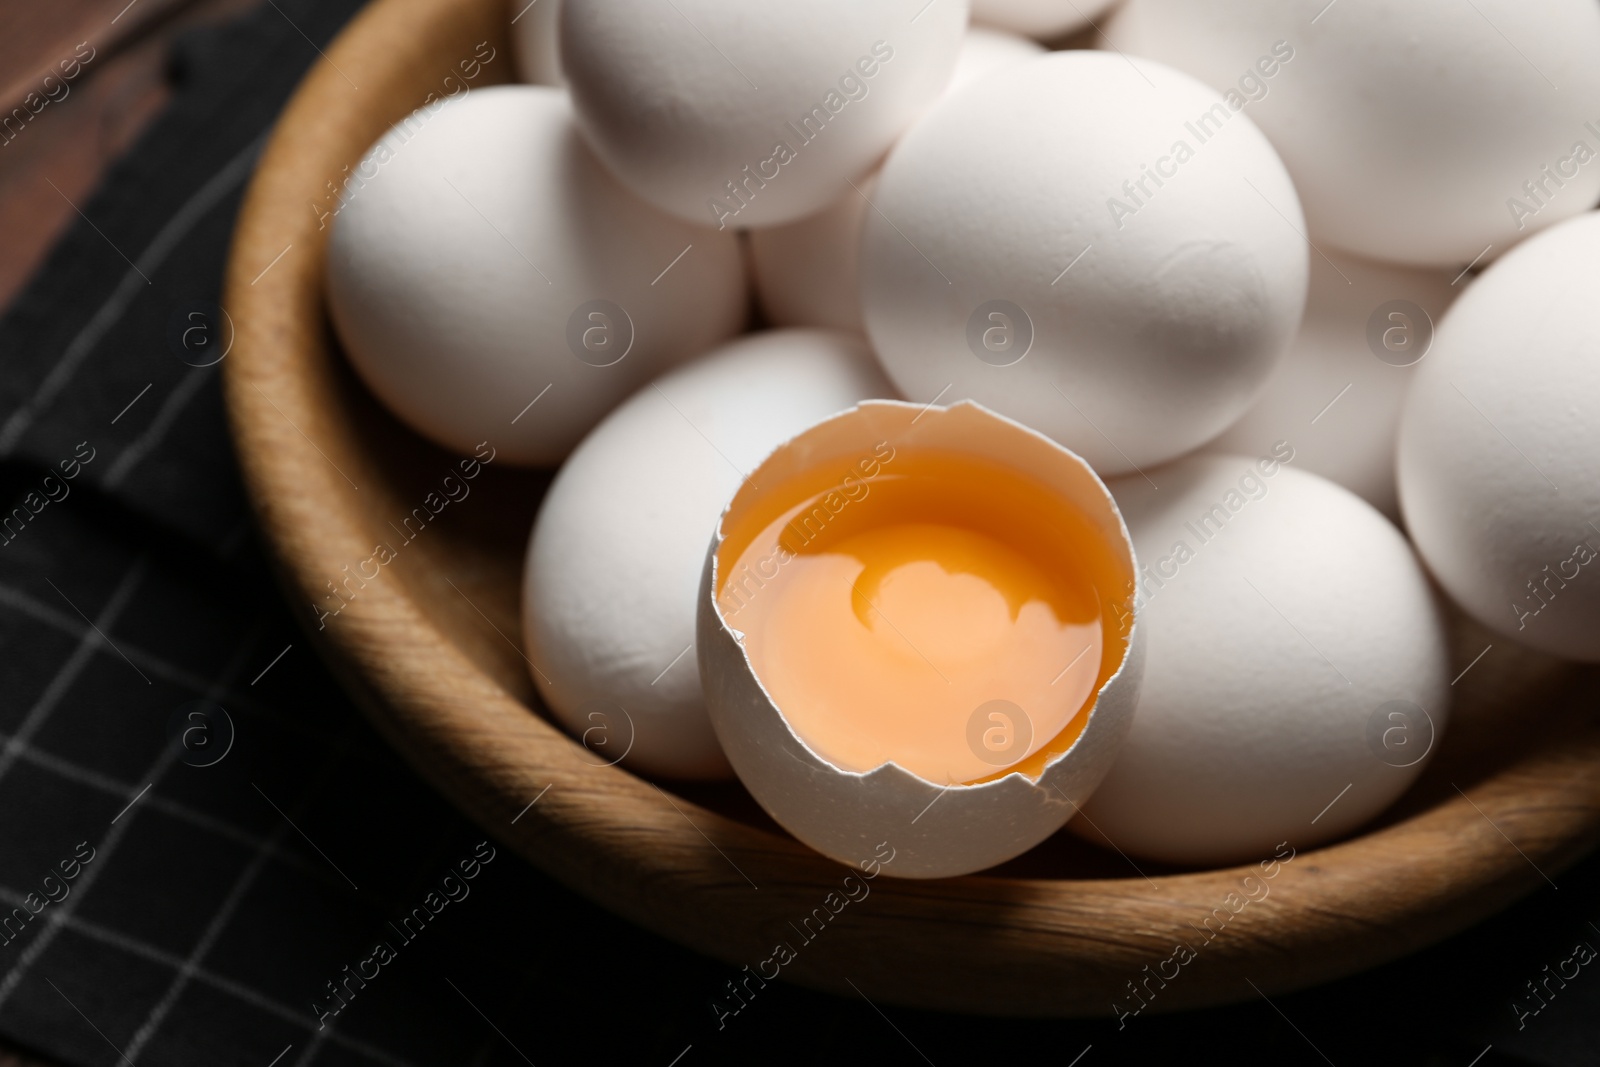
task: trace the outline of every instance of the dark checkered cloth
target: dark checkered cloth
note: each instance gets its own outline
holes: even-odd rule
[[[1592,861],[1508,915],[1415,959],[1328,988],[1212,1012],[1115,1024],[972,1020],[833,998],[774,984],[721,1022],[712,1007],[736,972],[628,926],[551,882],[456,814],[412,775],[350,708],[269,586],[235,472],[215,378],[228,327],[214,303],[235,209],[273,114],[354,5],[280,0],[228,27],[191,34],[176,50],[177,100],[110,177],[0,327],[0,544],[0,1034],[65,1064],[244,1065],[611,1063],[967,1063],[1031,1051],[1060,1066],[1248,1057],[1248,1063],[1461,1063],[1600,1063],[1600,962],[1585,968],[1528,1016],[1529,989],[1584,941],[1600,948],[1600,866]]]

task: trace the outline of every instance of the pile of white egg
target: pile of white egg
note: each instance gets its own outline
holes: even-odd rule
[[[560,468],[539,510],[525,559],[523,639],[543,705],[580,742],[601,729],[625,768],[661,780],[738,778],[782,826],[827,856],[854,864],[893,844],[892,874],[927,878],[976,871],[1019,854],[1063,827],[1137,857],[1206,866],[1346,836],[1389,806],[1422,772],[1450,718],[1449,604],[1510,642],[1572,660],[1600,662],[1600,325],[1587,309],[1600,269],[1600,9],[1590,0],[1334,0],[926,0],[537,0],[512,25],[522,84],[477,89],[412,115],[377,142],[334,222],[327,257],[330,313],[351,363],[393,414],[448,450],[490,441],[511,463]]]

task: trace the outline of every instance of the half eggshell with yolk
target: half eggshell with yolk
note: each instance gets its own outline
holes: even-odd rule
[[[1107,773],[1132,720],[1142,655],[1135,610],[1137,573],[1129,535],[1107,489],[1084,460],[1049,439],[970,401],[941,407],[869,400],[813,427],[775,450],[746,480],[722,516],[708,554],[697,619],[698,657],[712,725],[739,778],[773,818],[811,848],[848,865],[894,855],[881,869],[902,877],[944,877],[981,870],[1019,855],[1064,826]]]

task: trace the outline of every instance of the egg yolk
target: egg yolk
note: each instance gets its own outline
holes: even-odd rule
[[[791,727],[819,755],[841,769],[864,772],[891,761],[926,780],[940,784],[971,783],[1019,769],[1039,774],[1046,760],[1076,740],[1098,689],[1120,663],[1126,643],[1115,601],[1128,579],[1103,535],[1061,495],[1000,463],[956,453],[881,447],[878,453],[847,470],[815,470],[761,494],[762,504],[725,519],[718,600],[725,622],[739,634],[754,672]]]

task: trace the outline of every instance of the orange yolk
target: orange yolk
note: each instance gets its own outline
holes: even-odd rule
[[[814,470],[766,493],[744,514],[729,514],[719,555],[719,604],[727,624],[740,633],[751,667],[791,727],[818,754],[839,768],[863,773],[890,761],[936,784],[972,783],[1016,770],[1034,773],[1077,738],[1098,688],[1119,666],[1126,643],[1113,605],[1129,578],[1102,535],[1070,504],[1034,480],[996,462],[948,452],[880,447],[879,453],[849,470]]]

